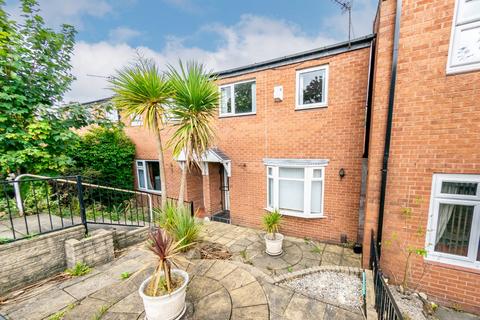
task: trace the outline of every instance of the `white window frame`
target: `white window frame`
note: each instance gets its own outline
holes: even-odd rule
[[[245,116],[252,115],[256,114],[256,79],[250,79],[248,80],[240,81],[232,83],[219,86],[220,99],[219,106],[219,117],[230,117]],[[252,111],[247,113],[236,113],[235,106],[235,97],[234,86],[238,84],[242,84],[245,83],[252,83],[255,85],[255,89],[252,93]],[[222,102],[221,91],[221,90],[228,87],[231,93],[231,97],[232,111],[229,113],[222,113],[221,102]]]
[[[329,72],[329,65],[328,64],[305,69],[297,70],[296,73],[296,79],[295,102],[296,110],[299,110],[315,108],[321,108],[328,107],[328,94]],[[304,73],[315,71],[319,71],[324,69],[325,73],[324,85],[325,83],[324,101],[319,103],[303,104],[300,103],[300,98],[301,80],[300,76]]]
[[[461,16],[462,10],[468,10],[468,8],[465,4],[465,0],[456,0],[455,3],[454,16],[453,14],[449,48],[448,57],[446,71],[447,74],[455,74],[473,71],[480,70],[480,59],[476,62],[467,63],[454,65],[453,62],[454,49],[456,37],[461,30],[476,28],[480,27],[480,12],[476,18],[461,21]]]
[[[149,189],[147,179],[148,179],[147,174],[148,176],[147,167],[147,162],[159,162],[156,160],[144,160],[136,159],[135,162],[136,173],[137,181],[137,186],[139,190],[142,190],[147,191],[153,193],[161,194],[163,192],[160,190]],[[145,187],[144,188],[140,187],[140,176],[139,171],[143,170],[144,174],[144,177],[143,182]],[[139,163],[143,163],[141,167],[139,167]]]
[[[130,126],[134,127],[135,126],[142,126],[143,124],[143,116],[141,115],[137,115],[133,116],[133,115],[129,118],[131,118]]]
[[[281,214],[303,218],[324,218],[325,176],[325,170],[329,160],[308,160],[286,159],[265,159],[264,163],[266,166],[266,191],[266,210],[271,211],[278,209]],[[280,168],[300,168],[304,169],[304,211],[302,212],[290,210],[279,209],[279,180],[280,182],[279,171]],[[322,181],[321,212],[319,213],[311,213],[311,190],[313,181]],[[273,206],[270,206],[269,199],[269,178],[273,178]],[[313,170],[321,170],[321,178],[313,178]],[[283,180],[300,180],[293,178],[280,178]],[[271,168],[272,174],[268,174]]]
[[[432,189],[426,237],[426,245],[427,253],[426,260],[480,270],[480,261],[476,261],[478,248],[480,239],[480,175],[456,174],[434,174],[432,181]],[[439,208],[441,203],[450,204],[467,205],[474,206],[474,211],[472,221],[472,228],[470,235],[468,253],[467,257],[441,252],[436,252],[435,248]],[[441,192],[441,187],[443,182],[478,183],[476,195],[472,196],[466,195],[461,195],[445,194]]]

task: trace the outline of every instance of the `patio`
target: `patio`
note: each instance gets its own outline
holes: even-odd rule
[[[233,254],[230,260],[201,260],[193,253],[188,253],[191,263],[185,266],[191,278],[187,293],[187,310],[182,319],[363,319],[360,310],[356,312],[303,295],[286,286],[278,285],[278,282],[304,269],[313,267],[318,269],[348,271],[360,266],[360,256],[353,254],[352,250],[341,246],[317,243],[308,240],[286,237],[284,253],[279,257],[272,258],[263,252],[263,233],[256,230],[214,222],[206,222],[200,239],[223,245],[228,248]],[[0,306],[0,313],[12,319],[143,319],[143,305],[138,292],[139,285],[153,269],[154,257],[142,244],[131,247],[111,263],[93,268],[91,272],[84,276],[71,278],[64,281],[51,281],[25,292],[16,299]],[[121,273],[132,272],[130,278],[122,280]]]

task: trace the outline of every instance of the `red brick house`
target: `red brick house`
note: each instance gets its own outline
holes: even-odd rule
[[[285,216],[282,233],[334,242],[363,242],[364,248],[369,248],[371,230],[375,232],[381,244],[381,266],[393,281],[401,282],[408,249],[426,248],[426,257],[413,254],[410,280],[436,300],[479,313],[480,307],[480,2],[463,0],[414,1],[380,0],[371,36],[285,57],[220,72],[218,82],[221,98],[215,124],[218,137],[213,148],[204,156],[202,167],[188,175],[186,196],[204,216],[214,216],[234,224],[260,228],[262,214],[277,207]],[[141,118],[136,118],[127,127],[127,133],[137,145],[136,176],[138,189],[160,191],[156,149],[153,137],[141,126]],[[166,149],[167,196],[175,198],[178,194],[180,166]],[[364,250],[364,266],[368,266],[369,250]],[[172,129],[168,128],[163,131],[166,139]]]

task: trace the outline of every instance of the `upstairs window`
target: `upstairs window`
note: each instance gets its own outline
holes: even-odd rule
[[[427,232],[427,259],[471,268],[480,269],[480,175],[442,174],[433,175],[432,196],[430,207],[428,231]]]
[[[243,115],[254,114],[256,111],[256,82],[251,80],[222,86],[220,88],[220,116],[226,116]]]
[[[133,126],[142,126],[143,124],[143,116],[141,115],[134,115],[136,116],[131,116],[131,121],[130,125]]]
[[[296,71],[296,109],[303,109],[321,107],[327,107],[328,89],[328,65],[327,65]]]
[[[453,19],[447,67],[447,73],[451,74],[476,70],[480,70],[480,0],[456,0],[455,9]]]

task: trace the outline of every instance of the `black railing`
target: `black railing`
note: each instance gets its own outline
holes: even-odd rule
[[[372,230],[371,234],[370,253],[370,267],[373,271],[373,275],[375,295],[375,308],[377,312],[379,320],[403,320],[403,317],[385,280],[379,264],[378,247],[373,230]]]
[[[155,225],[157,209],[161,208],[162,196],[157,193],[118,187],[92,179],[75,176],[57,177],[53,178],[27,175],[16,180],[0,182],[0,244],[51,232],[83,224],[87,233],[89,224],[99,224],[138,227]],[[193,202],[185,202],[193,215],[194,211]]]

